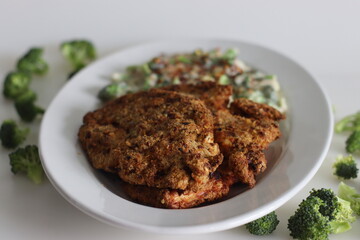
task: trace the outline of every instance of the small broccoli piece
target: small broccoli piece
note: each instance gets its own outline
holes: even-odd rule
[[[29,73],[41,75],[45,74],[48,70],[48,65],[46,61],[42,58],[43,53],[43,49],[39,48],[32,48],[18,61],[17,65],[17,69],[21,71],[29,72]]]
[[[22,120],[27,122],[31,122],[35,119],[38,114],[42,114],[45,112],[44,109],[35,105],[35,102],[37,98],[37,94],[31,91],[29,91],[19,97],[15,102],[15,107],[18,113]]]
[[[32,180],[34,183],[38,184],[42,182],[44,177],[44,172],[41,163],[37,146],[33,145],[29,145],[24,148],[20,148],[16,150],[16,151],[9,154],[11,169],[11,170],[14,174],[21,173],[21,172],[26,174],[28,178]]]
[[[90,41],[84,40],[71,40],[73,41],[68,41],[61,44],[60,49],[63,55],[72,65],[74,69],[74,71],[78,71],[84,67],[90,62],[96,58],[96,50],[94,46]]]
[[[346,179],[357,178],[358,170],[357,165],[353,156],[351,155],[347,155],[349,156],[338,156],[334,164],[333,165],[334,170],[335,168],[334,175],[335,175],[342,179]]]
[[[23,72],[10,72],[6,77],[4,82],[3,93],[5,97],[11,99],[15,99],[27,91],[28,91],[31,80],[30,76],[27,74]]]
[[[354,153],[360,151],[360,130],[356,130],[358,131],[355,131],[350,135],[346,141],[346,151],[349,153]]]
[[[360,111],[356,113],[345,117],[339,121],[335,124],[335,131],[336,133],[340,133],[346,131],[351,131],[360,130]]]
[[[114,99],[126,93],[126,91],[122,85],[121,84],[113,83],[114,84],[110,84],[101,89],[98,94],[98,97],[101,101],[106,102]]]
[[[18,127],[18,126],[14,120],[5,120],[2,124],[0,130],[0,138],[3,146],[7,148],[15,148],[23,142],[26,138],[30,130],[27,128],[22,129]]]
[[[291,232],[290,234],[293,238],[302,240],[309,239],[328,239],[328,234],[337,234],[352,229],[350,224],[356,220],[353,215],[353,211],[350,206],[350,202],[344,200],[336,196],[332,190],[323,188],[318,190],[312,190],[307,198],[301,202],[294,215],[289,218],[288,223],[288,228]]]
[[[245,225],[245,226],[251,234],[258,235],[267,235],[272,233],[276,228],[279,223],[279,221],[275,212],[274,211],[264,216]]]
[[[339,185],[338,192],[338,196],[343,199],[349,202],[353,211],[358,215],[360,215],[360,195],[356,190],[355,188],[349,186],[342,182]]]

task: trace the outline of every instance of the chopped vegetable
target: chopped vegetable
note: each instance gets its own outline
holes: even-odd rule
[[[346,179],[357,178],[358,170],[357,165],[353,156],[351,155],[347,155],[349,156],[339,156],[336,160],[336,161],[333,165],[334,170],[335,168],[334,175],[335,175],[342,179]]]
[[[39,48],[32,48],[18,61],[17,65],[17,69],[21,71],[28,72],[32,74],[36,74],[41,75],[45,74],[48,70],[48,65],[46,61],[42,58],[43,53],[43,49]]]
[[[276,228],[279,223],[279,221],[275,212],[274,211],[264,216],[245,225],[245,226],[250,233],[256,235],[267,235],[272,233]]]
[[[357,112],[357,113],[347,116],[342,119],[335,124],[335,132],[338,133],[344,132],[347,131],[353,131],[360,130],[360,112]]]
[[[14,120],[4,120],[2,124],[0,130],[0,138],[3,146],[7,148],[15,148],[21,144],[26,138],[30,130],[27,128],[22,129],[18,127],[18,126]]]
[[[102,88],[98,94],[98,97],[101,101],[106,102],[114,99],[126,93],[123,86],[119,84],[115,83],[105,86],[103,89]]]
[[[5,79],[4,84],[3,93],[6,98],[13,99],[15,100],[17,98],[21,95],[28,91],[31,80],[30,76],[26,73],[17,71],[19,72],[12,72],[7,75]]]
[[[35,102],[37,98],[37,94],[31,91],[29,91],[19,97],[15,102],[15,107],[18,113],[22,120],[27,122],[31,122],[35,119],[37,115],[45,113],[44,109],[35,105]]]
[[[350,224],[357,219],[353,216],[353,211],[350,206],[350,203],[336,196],[332,190],[323,188],[318,190],[312,190],[307,198],[301,202],[294,215],[289,218],[288,223],[288,229],[290,230],[290,234],[293,238],[302,240],[313,239],[322,240],[328,239],[329,234],[336,234],[347,231],[352,228]]]
[[[96,58],[96,50],[94,46],[90,41],[86,40],[71,40],[73,41],[69,41],[62,43],[60,48],[63,55],[71,64],[73,67],[74,71],[73,73],[81,69]]]
[[[223,52],[217,48],[209,51],[205,51],[198,49],[191,53],[185,53],[169,55],[160,55],[153,58],[148,63],[127,67],[124,73],[116,74],[116,81],[123,81],[130,85],[138,87],[134,91],[148,90],[154,87],[159,87],[171,84],[196,84],[202,81],[208,81],[215,82],[222,85],[233,85],[233,98],[244,97],[261,103],[265,103],[274,107],[284,113],[287,107],[279,85],[275,75],[268,75],[248,66],[239,60],[237,50],[230,48]]]
[[[339,185],[338,192],[338,196],[343,199],[349,202],[352,209],[357,215],[360,215],[360,195],[356,190],[355,188],[349,186],[342,182]]]
[[[346,151],[349,153],[355,153],[360,151],[360,130],[356,130],[350,135],[346,141]]]
[[[222,85],[227,85],[231,84],[231,82],[230,78],[226,75],[225,74],[223,75],[219,78],[219,84]]]
[[[41,163],[37,146],[33,145],[29,145],[24,148],[20,148],[16,150],[16,151],[9,154],[11,169],[11,170],[14,174],[21,173],[25,173],[29,179],[31,179],[34,183],[38,184],[42,182],[44,178],[44,172]]]

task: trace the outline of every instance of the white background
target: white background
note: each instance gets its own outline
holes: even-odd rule
[[[70,69],[59,53],[59,46],[62,41],[78,38],[86,38],[95,42],[100,57],[134,44],[155,40],[186,38],[224,39],[241,40],[256,43],[276,50],[294,59],[311,72],[324,88],[330,98],[335,109],[335,120],[360,109],[360,2],[355,0],[335,1],[282,1],[198,0],[167,1],[163,0],[142,1],[138,0],[128,1],[80,1],[0,0],[0,80],[13,69],[17,59],[32,46],[44,46],[51,69],[45,77],[34,79],[31,87],[38,92],[40,105],[47,107],[54,95],[66,82],[66,76]],[[0,148],[0,239],[166,239],[238,239],[261,239],[250,235],[243,227],[221,232],[200,235],[172,236],[136,232],[112,227],[104,224],[84,214],[65,201],[47,181],[40,185],[34,185],[24,177],[11,175],[8,159],[8,150]],[[344,154],[345,135],[334,135],[330,150],[320,170],[309,184],[289,202],[277,210],[281,222],[275,233],[262,239],[290,239],[289,233],[286,227],[288,218],[292,215],[300,201],[307,196],[310,189],[323,187],[337,189],[338,181],[332,174],[331,166],[337,154]],[[18,118],[11,103],[0,96],[0,121],[9,118]],[[360,221],[357,221],[350,232],[331,236],[331,239],[357,239],[360,234]],[[37,143],[37,131],[40,121],[30,124],[32,131],[27,143]],[[360,190],[360,178],[346,182]],[[317,116],[308,116],[315,121]]]

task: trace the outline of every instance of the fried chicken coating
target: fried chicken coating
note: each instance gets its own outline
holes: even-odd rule
[[[227,109],[230,100],[230,96],[232,96],[232,86],[228,85],[220,85],[213,82],[203,82],[196,85],[192,84],[188,84],[172,85],[162,88],[164,90],[180,92],[194,96],[202,100],[209,109],[214,113],[221,109]]]
[[[212,177],[208,182],[204,184],[200,187],[189,186],[189,188],[185,190],[163,189],[125,183],[122,185],[123,189],[128,196],[137,202],[147,205],[160,208],[182,209],[197,206],[203,203],[210,202],[214,201],[223,197],[227,195],[229,191],[231,182],[221,178]],[[198,189],[195,191],[191,189]]]
[[[252,187],[256,184],[255,176],[266,170],[266,159],[263,151],[268,148],[269,144],[280,137],[280,131],[277,122],[268,120],[262,120],[233,115],[228,111],[217,111],[216,122],[214,131],[215,137],[215,141],[219,144],[221,151],[224,155],[224,163],[220,166],[219,171],[224,175],[232,176],[234,182],[242,182]]]
[[[242,182],[252,187],[256,184],[255,176],[265,171],[267,165],[265,157],[264,150],[268,148],[269,144],[280,137],[280,132],[278,122],[286,117],[275,109],[268,105],[256,103],[250,100],[244,98],[236,99],[230,104],[230,108],[226,107],[229,105],[229,99],[232,94],[232,87],[228,85],[227,86],[221,85],[211,82],[205,82],[195,85],[183,84],[166,87],[166,89],[193,95],[204,101],[206,105],[213,113],[215,121],[214,136],[215,134],[215,142],[219,144],[220,149],[224,156],[224,160],[218,170],[222,175],[232,179],[233,183]]]
[[[274,121],[278,121],[282,120],[286,118],[285,115],[280,112],[274,108],[270,106],[265,104],[261,104],[257,103],[245,98],[238,98],[233,101],[230,106],[230,111],[232,114],[239,115],[245,117],[259,119],[266,119]]]
[[[210,174],[214,172],[221,163],[223,158],[218,146],[214,141],[213,128],[213,118],[212,114],[202,101],[191,96],[169,91],[154,89],[149,91],[126,95],[111,102],[96,111],[86,114],[78,134],[80,142],[94,168],[117,173],[121,179],[129,183],[159,188],[166,188],[196,191],[199,186],[209,181]]]

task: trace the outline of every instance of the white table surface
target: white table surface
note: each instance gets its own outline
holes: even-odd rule
[[[360,109],[360,33],[359,29],[360,15],[360,2],[355,0],[335,1],[269,1],[209,0],[205,1],[195,0],[168,1],[164,0],[140,1],[75,1],[42,1],[0,0],[0,78],[4,79],[5,75],[13,69],[17,58],[32,46],[41,46],[45,48],[45,58],[49,61],[51,69],[45,77],[33,80],[32,86],[39,94],[38,104],[46,107],[57,92],[66,82],[66,75],[70,70],[58,51],[60,42],[77,38],[88,38],[96,44],[100,57],[131,45],[154,40],[184,38],[215,38],[241,40],[252,42],[274,49],[294,59],[311,72],[324,88],[336,109],[335,120]],[[40,185],[35,185],[22,176],[15,176],[11,173],[8,158],[9,151],[0,147],[0,239],[156,239],[204,239],[208,240],[229,239],[289,239],[289,233],[286,227],[288,218],[293,214],[300,201],[308,195],[309,189],[325,187],[336,190],[339,182],[332,174],[331,166],[337,154],[344,154],[344,144],[346,136],[334,135],[331,146],[322,166],[314,178],[293,198],[276,211],[281,222],[274,234],[261,238],[250,235],[243,227],[221,232],[199,235],[162,235],[118,229],[97,221],[78,210],[61,197],[48,181]],[[11,102],[0,96],[0,121],[9,118],[18,119]],[[358,239],[360,235],[360,221],[356,221],[349,232],[331,236],[331,239]],[[37,143],[39,120],[31,125],[32,132],[26,143]],[[360,190],[360,178],[347,182]]]

